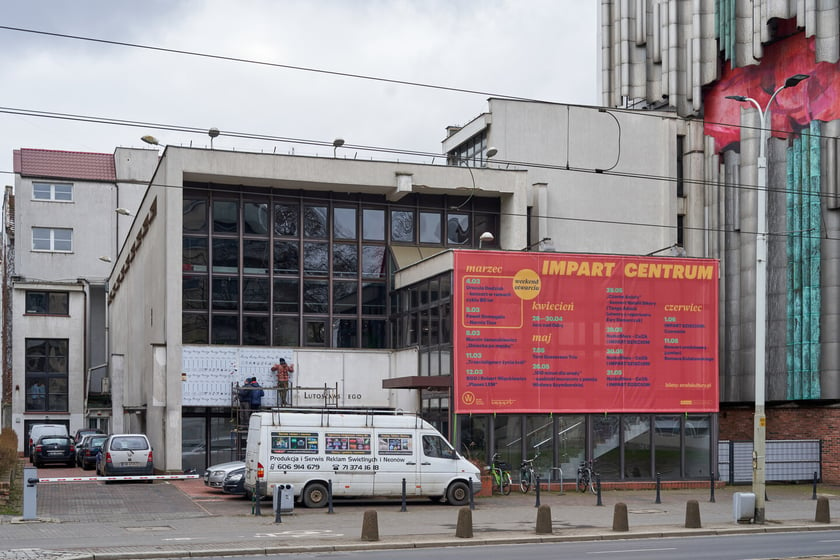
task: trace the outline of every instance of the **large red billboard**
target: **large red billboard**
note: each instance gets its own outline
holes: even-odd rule
[[[464,250],[454,252],[454,319],[455,409],[457,413],[640,412],[718,412],[718,261],[701,259]]]

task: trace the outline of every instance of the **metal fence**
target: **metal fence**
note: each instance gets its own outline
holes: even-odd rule
[[[812,481],[816,473],[817,478],[821,480],[821,440],[768,440],[766,443],[765,480],[777,482]],[[718,471],[720,480],[727,480],[729,484],[740,484],[752,482],[753,468],[753,441],[737,442],[723,440],[718,442]]]

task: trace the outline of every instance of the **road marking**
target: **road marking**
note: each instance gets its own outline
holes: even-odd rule
[[[295,538],[315,536],[330,537],[343,537],[343,534],[335,533],[329,530],[291,530],[289,531],[267,533],[256,533],[254,536],[258,538],[270,538],[291,537]]]

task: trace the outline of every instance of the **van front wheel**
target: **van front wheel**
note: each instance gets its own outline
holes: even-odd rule
[[[469,501],[469,486],[462,481],[456,481],[451,484],[447,492],[447,502],[452,505],[459,506],[466,505]]]
[[[306,487],[303,494],[303,502],[306,507],[311,508],[319,508],[327,506],[328,496],[328,491],[326,486],[322,483],[315,482]]]

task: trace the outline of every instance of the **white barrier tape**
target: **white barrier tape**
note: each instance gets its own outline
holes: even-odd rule
[[[201,475],[151,475],[147,476],[133,476],[89,477],[71,477],[49,478],[38,478],[38,483],[63,482],[84,482],[107,481],[134,480],[149,480],[198,479]]]

